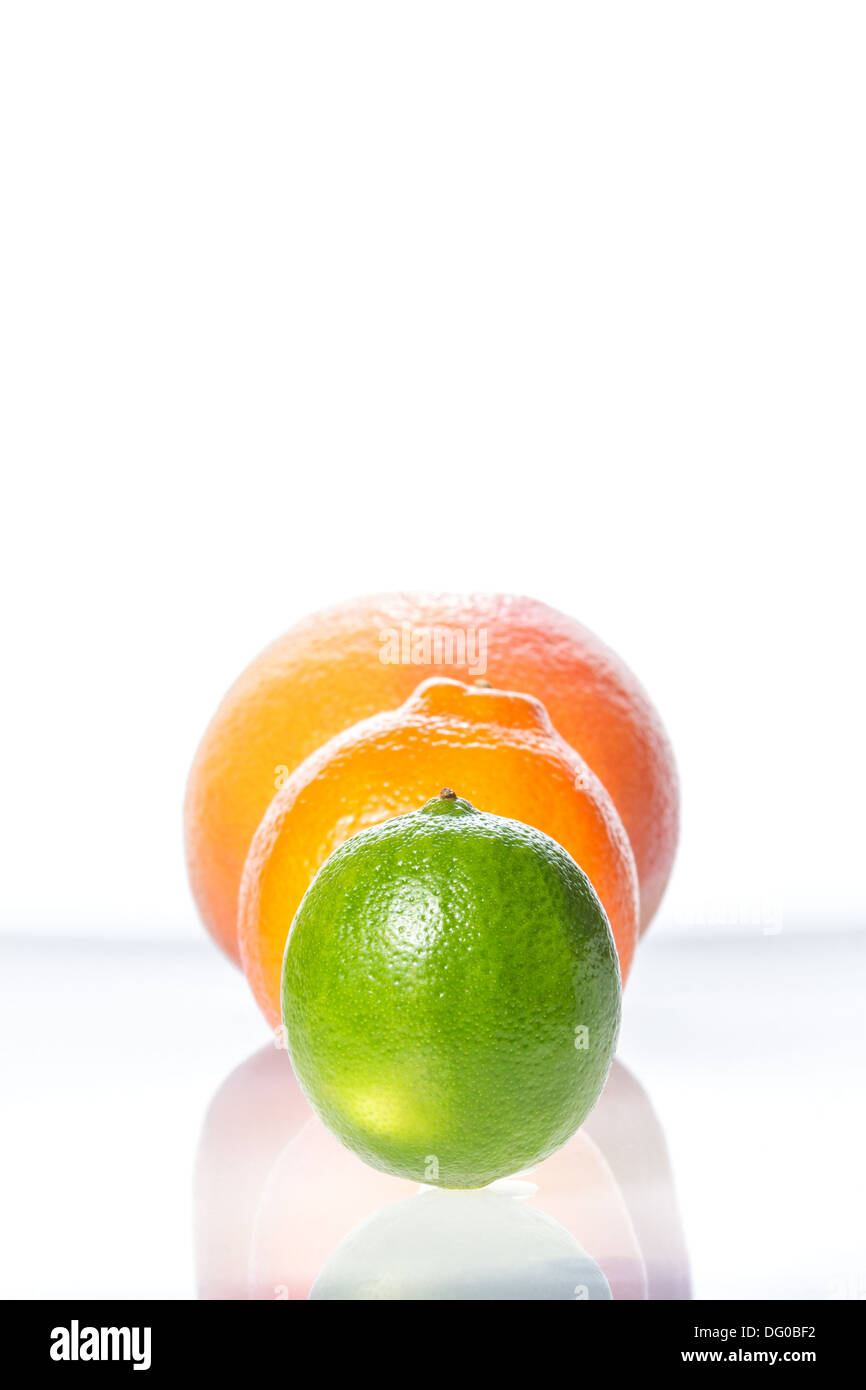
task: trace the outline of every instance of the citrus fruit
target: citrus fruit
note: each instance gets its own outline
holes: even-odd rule
[[[243,865],[252,837],[280,781],[322,743],[359,720],[401,704],[424,678],[438,675],[470,681],[482,676],[495,687],[526,692],[543,701],[559,733],[579,753],[608,790],[631,839],[640,883],[642,924],[645,928],[657,907],[669,875],[677,840],[678,786],[672,751],[657,712],[634,675],[619,657],[581,623],[538,601],[506,595],[420,595],[395,593],[352,601],[313,615],[293,627],[258,656],[228,691],[202,738],[188,781],[185,808],[186,852],[191,885],[202,918],[216,940],[237,960],[237,896]]]
[[[447,789],[418,810],[360,832],[337,849],[316,875],[293,921],[283,964],[282,1009],[288,1047],[300,1085],[325,1124],[368,1164],[395,1175],[445,1188],[480,1187],[553,1153],[579,1127],[599,1096],[612,1059],[619,1024],[620,986],[616,952],[604,910],[588,878],[561,846],[533,827],[480,811]]]
[[[276,794],[250,848],[240,899],[239,932],[243,968],[261,1008],[272,1025],[279,1020],[280,971],[288,930],[303,895],[316,871],[338,845],[360,830],[417,808],[435,786],[454,785],[479,809],[530,824],[563,845],[589,877],[605,909],[617,947],[623,979],[629,971],[638,928],[637,879],[628,838],[604,787],[553,727],[543,706],[534,698],[435,678],[425,681],[401,708],[371,718],[338,735],[303,762]]]

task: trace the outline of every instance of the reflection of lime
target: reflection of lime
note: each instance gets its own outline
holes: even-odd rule
[[[419,810],[361,832],[341,846],[323,865],[299,908],[289,937],[283,967],[283,1013],[292,1059],[301,1085],[327,1125],[366,1161],[394,1174],[446,1187],[478,1187],[552,1153],[579,1126],[599,1096],[612,1057],[619,1020],[619,969],[608,920],[588,879],[559,844],[527,825],[477,811],[449,791]]]
[[[341,1242],[318,1275],[309,1296],[315,1300],[610,1300],[611,1292],[601,1269],[566,1230],[546,1214],[498,1192],[449,1193],[428,1191],[377,1212]]]

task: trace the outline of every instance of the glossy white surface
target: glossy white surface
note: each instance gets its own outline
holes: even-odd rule
[[[198,946],[8,939],[2,942],[2,1090],[3,1296],[196,1296],[196,1292],[268,1297],[302,1294],[345,1233],[385,1204],[415,1195],[406,1185],[374,1174],[309,1125],[288,1154],[283,1139],[305,1116],[288,1119],[277,1096],[299,1107],[284,1054],[273,1053],[242,979],[204,940]],[[507,1189],[506,1198],[544,1207],[601,1261],[615,1296],[647,1296],[647,1264],[656,1292],[691,1287],[695,1296],[863,1297],[866,1292],[866,1237],[863,1207],[866,937],[853,931],[646,940],[627,990],[620,1053],[633,1080],[621,1069],[617,1104],[602,1102],[571,1148],[524,1178],[541,1193]],[[258,1058],[226,1087],[229,1074],[264,1046]],[[680,1247],[676,1208],[680,1211],[690,1277]],[[204,1117],[217,1093],[206,1140],[201,1142]]]

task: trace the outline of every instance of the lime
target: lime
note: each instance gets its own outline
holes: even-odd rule
[[[428,1184],[453,1188],[480,1187],[546,1157],[578,1128],[600,1095],[613,1055],[619,1025],[620,981],[616,950],[604,910],[588,878],[559,844],[528,825],[477,810],[447,789],[420,809],[357,833],[328,858],[306,892],[292,924],[283,961],[282,1012],[290,1055],[301,1086],[319,1115],[342,1142],[375,1168]]]

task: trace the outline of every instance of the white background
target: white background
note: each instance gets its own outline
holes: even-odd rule
[[[182,862],[180,811],[185,773],[206,719],[237,670],[281,629],[318,605],[380,588],[470,588],[526,591],[581,617],[624,655],[651,691],[668,725],[682,770],[684,827],[676,876],[657,931],[845,923],[862,915],[862,506],[866,208],[864,193],[864,9],[858,4],[475,4],[37,3],[5,3],[0,21],[0,120],[3,527],[2,915],[7,932],[198,936]]]
[[[268,1038],[240,978],[206,942],[185,884],[180,817],[186,771],[207,718],[236,672],[281,629],[318,606],[375,589],[523,590],[577,615],[623,654],[651,691],[671,732],[683,779],[683,835],[672,887],[628,986],[621,1051],[655,1105],[670,1148],[697,1296],[863,1297],[862,938],[840,931],[863,919],[863,503],[866,288],[866,11],[862,5],[821,2],[376,3],[5,0],[0,15],[0,453],[5,477],[0,537],[4,623],[0,731],[0,1053],[16,1059],[4,1081],[2,1289],[8,1294],[184,1296],[193,1292],[192,1178],[204,1111],[228,1072]]]

